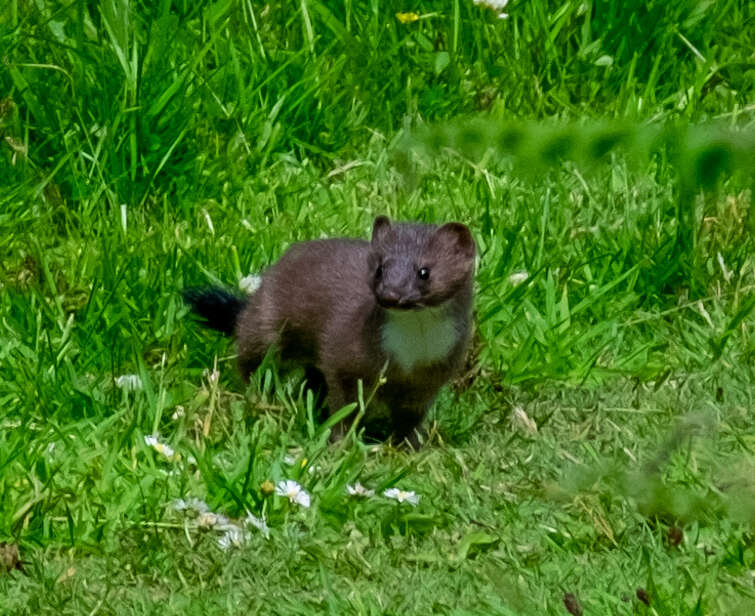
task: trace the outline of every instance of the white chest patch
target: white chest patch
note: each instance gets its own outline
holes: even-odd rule
[[[407,373],[417,366],[428,365],[445,358],[460,338],[454,320],[447,312],[444,306],[435,308],[429,308],[413,311],[403,311],[389,310],[382,331],[382,341],[385,352]]]

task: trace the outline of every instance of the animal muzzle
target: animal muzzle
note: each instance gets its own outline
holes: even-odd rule
[[[408,310],[414,309],[420,307],[419,302],[419,298],[415,296],[403,293],[394,289],[380,289],[376,294],[377,303],[383,308],[389,309]]]

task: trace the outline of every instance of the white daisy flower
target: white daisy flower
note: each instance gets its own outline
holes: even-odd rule
[[[352,496],[361,497],[371,497],[375,494],[374,490],[365,488],[359,481],[355,484],[346,486],[346,490],[348,495]]]
[[[226,516],[209,511],[199,514],[197,520],[197,524],[202,527],[207,528],[211,528],[215,527],[221,530],[226,530],[231,526],[230,521]]]
[[[503,19],[508,18],[508,13],[503,12],[509,1],[510,0],[474,0],[474,4],[478,5],[482,5],[495,11],[498,13],[498,18]]]
[[[257,517],[247,511],[247,516],[245,520],[245,524],[253,526],[259,530],[266,539],[269,538],[270,531],[268,526],[264,517]]]
[[[183,511],[189,509],[189,507],[185,499],[176,499],[169,504],[171,508],[176,511]]]
[[[149,435],[144,437],[144,442],[146,444],[165,457],[171,461],[176,455],[175,451],[168,445],[160,442],[155,436]]]
[[[232,547],[239,547],[248,539],[248,533],[237,526],[231,525],[225,531],[217,540],[219,547],[224,550],[228,550]]]
[[[420,495],[418,495],[413,491],[406,491],[395,488],[391,488],[384,491],[384,496],[397,500],[400,503],[407,502],[414,506],[418,504],[420,499]]]
[[[285,480],[277,483],[275,492],[280,496],[286,496],[290,502],[298,504],[306,508],[310,507],[310,495],[296,481],[290,480]]]
[[[513,286],[517,286],[523,283],[529,278],[529,273],[525,270],[518,270],[520,271],[513,272],[508,278],[509,283]]]
[[[176,511],[193,511],[199,513],[206,513],[210,511],[209,506],[202,500],[191,497],[187,499],[177,499],[171,503],[171,507]]]
[[[115,386],[125,391],[137,391],[143,389],[143,384],[139,375],[133,374],[125,374],[117,377],[115,380]]]
[[[262,279],[259,275],[251,274],[240,279],[238,283],[240,290],[249,295],[253,294],[259,287],[261,285]]]

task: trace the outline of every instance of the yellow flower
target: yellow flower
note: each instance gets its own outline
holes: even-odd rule
[[[395,14],[397,19],[400,23],[405,24],[412,23],[419,20],[419,15],[415,12],[399,12]]]
[[[263,496],[270,496],[275,490],[275,485],[269,480],[267,480],[262,483],[260,488]]]

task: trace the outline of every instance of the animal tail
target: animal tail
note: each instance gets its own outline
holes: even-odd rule
[[[230,336],[234,335],[238,316],[246,303],[245,298],[218,287],[211,287],[207,288],[187,288],[182,293],[183,299],[201,319],[204,325]]]

